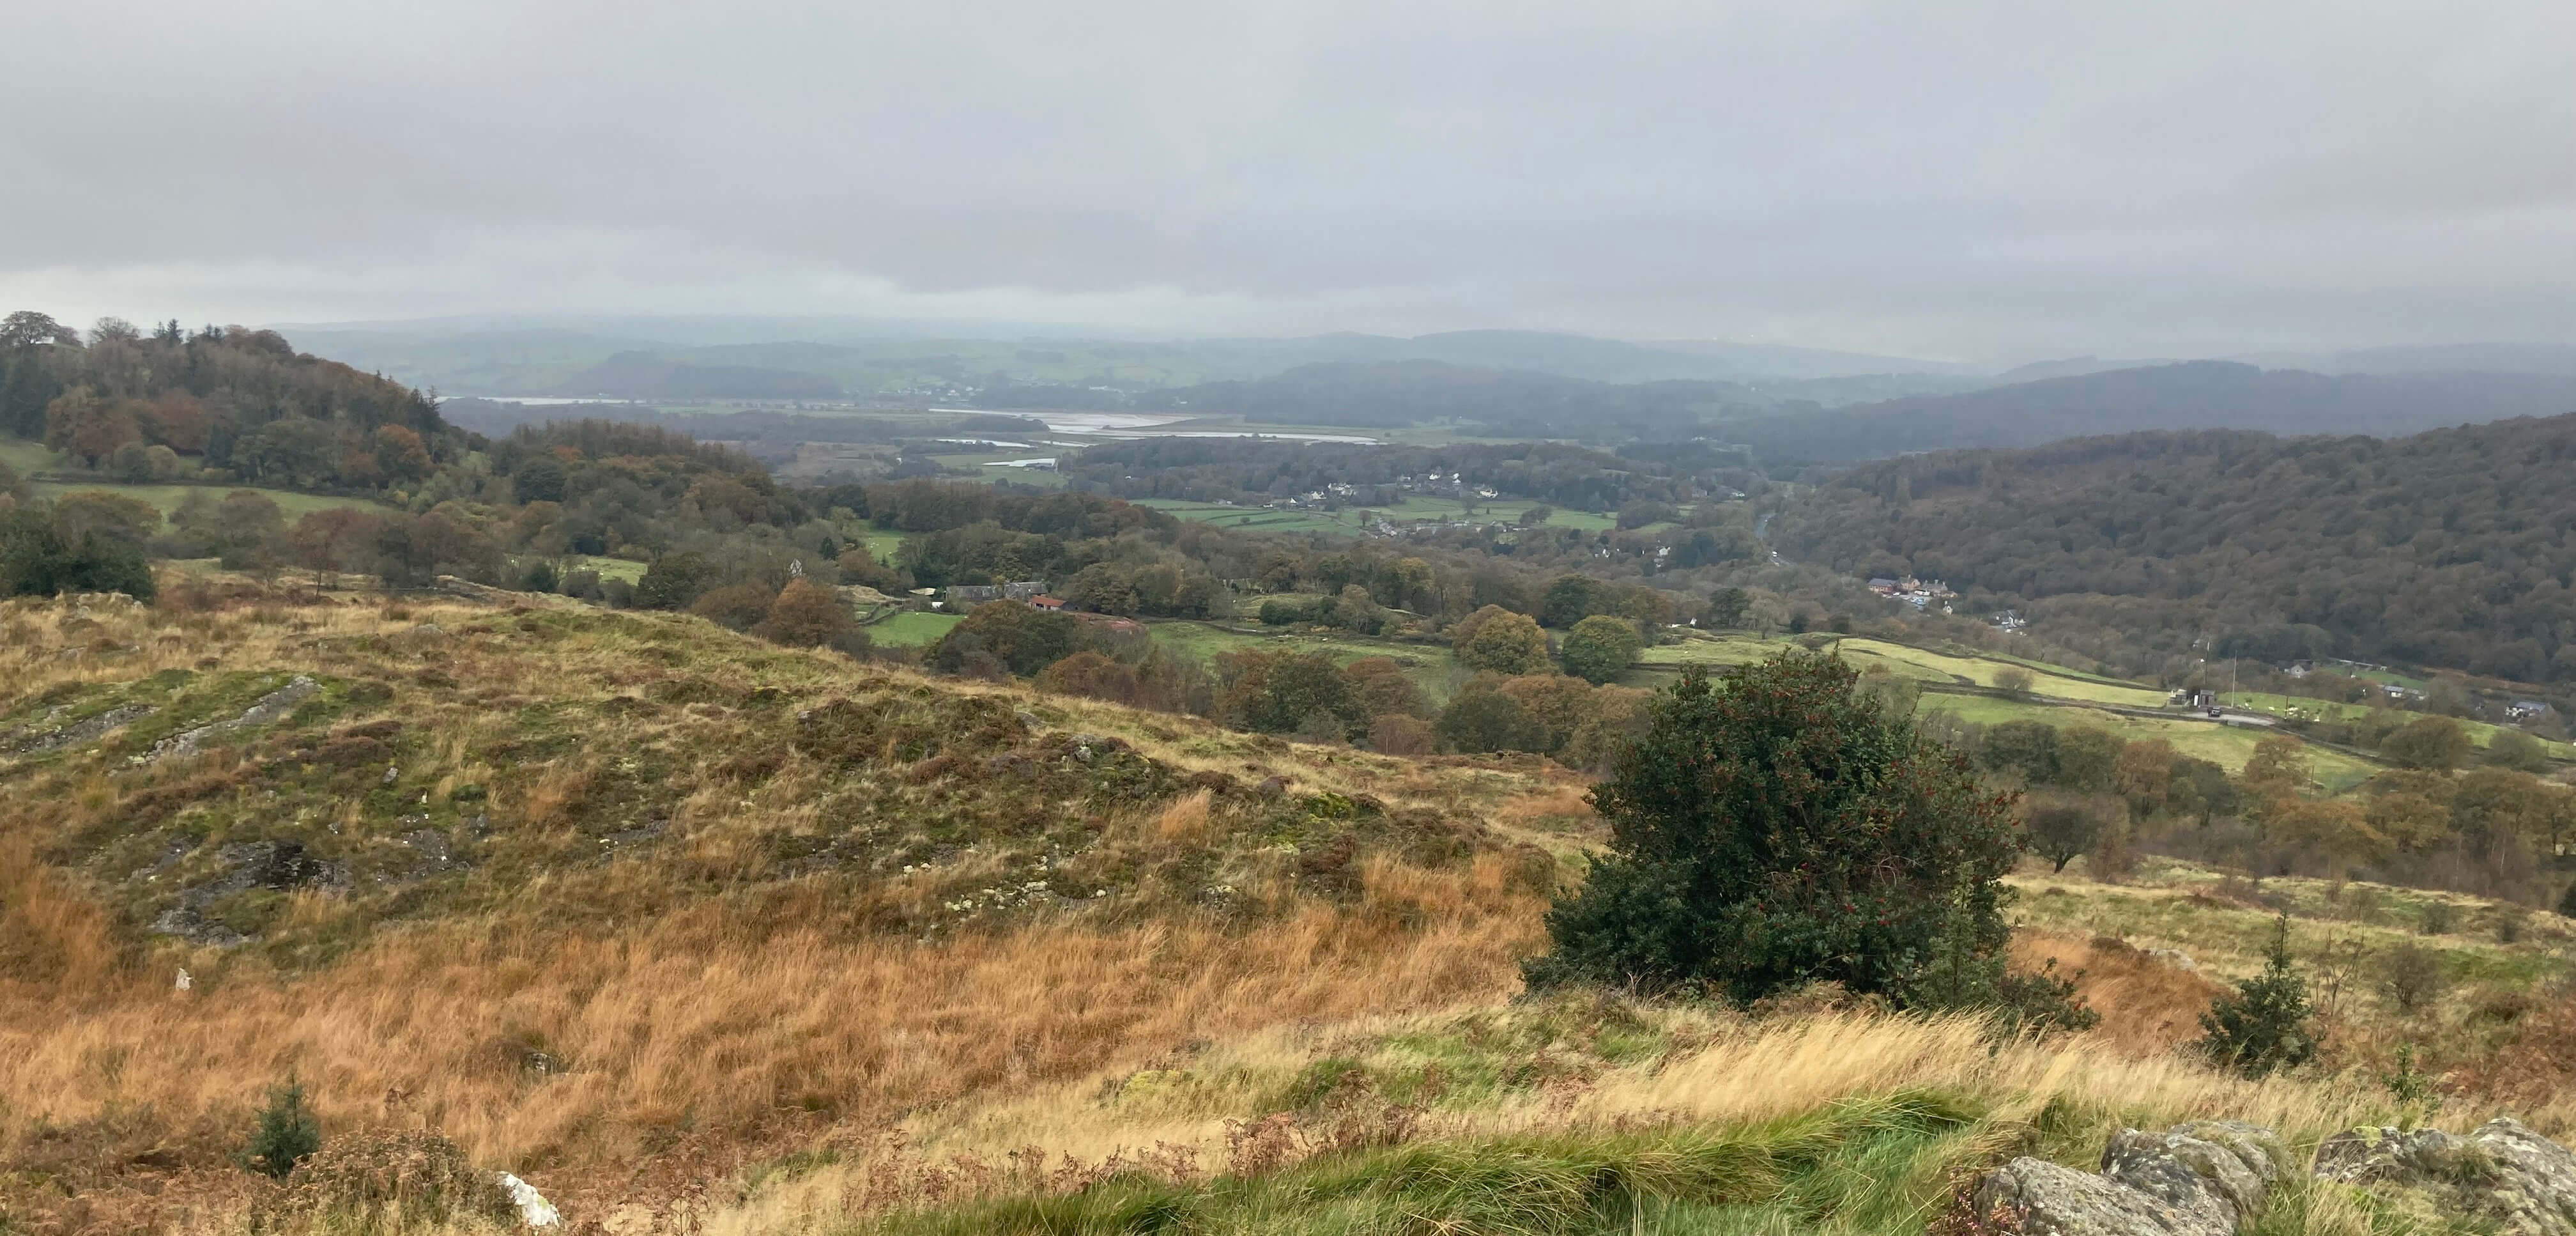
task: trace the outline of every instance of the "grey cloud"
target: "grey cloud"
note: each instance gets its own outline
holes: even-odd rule
[[[51,6],[15,18],[0,63],[25,119],[0,133],[0,299],[85,311],[263,319],[560,311],[956,314],[1198,330],[1427,329],[1516,324],[1657,337],[1717,334],[1938,355],[2004,357],[2068,350],[2134,354],[2492,338],[2576,339],[2576,132],[2566,80],[2576,9],[2563,3],[2042,3],[1516,4],[547,4],[472,0],[424,6],[247,0],[230,6]]]

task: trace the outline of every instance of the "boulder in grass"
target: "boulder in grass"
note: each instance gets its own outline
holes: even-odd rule
[[[2576,1236],[2576,1155],[2511,1118],[2497,1118],[2463,1137],[2437,1129],[2363,1128],[2335,1135],[2320,1145],[2313,1168],[2316,1176],[2341,1183],[2415,1190],[2427,1195],[2436,1209],[2472,1214],[2515,1236]]]
[[[2028,1157],[2017,1158],[1983,1180],[1973,1199],[1976,1210],[2005,1230],[2036,1236],[2231,1236],[2241,1224],[2259,1214],[2288,1157],[2273,1131],[2235,1122],[2195,1122],[2157,1133],[2123,1129],[2108,1141],[2099,1175]]]

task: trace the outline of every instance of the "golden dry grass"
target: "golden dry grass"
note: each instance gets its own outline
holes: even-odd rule
[[[795,750],[739,773],[724,762],[757,733],[742,711],[716,704],[586,717],[581,749],[521,768],[484,757],[507,711],[545,700],[595,703],[649,687],[683,656],[698,679],[817,701],[870,683],[1047,708],[1057,728],[1114,735],[1172,766],[1477,817],[1504,838],[1576,855],[1600,835],[1581,780],[1534,759],[1409,761],[1224,731],[1201,721],[762,648],[685,617],[643,616],[523,641],[508,632],[420,637],[420,622],[464,633],[497,610],[467,602],[353,605],[263,592],[232,605],[154,610],[101,600],[0,604],[0,709],[66,684],[130,682],[166,668],[283,671],[368,659],[454,683],[409,715],[421,741],[403,767],[441,801],[468,783],[489,789],[492,812],[541,837],[564,838],[630,753],[656,743],[698,761],[666,856],[550,870],[473,910],[382,930],[325,966],[271,974],[254,958],[145,939],[94,890],[38,861],[50,839],[116,823],[139,799],[231,773],[223,755],[132,771],[67,766],[0,808],[0,1091],[0,1160],[80,1144],[122,1206],[93,1226],[219,1230],[245,1186],[221,1159],[265,1085],[296,1073],[332,1128],[436,1126],[481,1163],[519,1170],[580,1215],[605,1216],[651,1192],[637,1172],[707,1186],[793,1150],[837,1146],[848,1159],[716,1205],[714,1230],[752,1233],[830,1227],[871,1184],[869,1146],[900,1129],[911,1156],[998,1156],[1029,1145],[1093,1161],[1166,1143],[1215,1161],[1230,1119],[1254,1118],[1298,1072],[1328,1054],[1420,1064],[1398,1040],[1516,1019],[1517,959],[1541,945],[1543,900],[1513,878],[1514,857],[1489,850],[1437,868],[1371,853],[1345,901],[1294,896],[1275,866],[1233,906],[1086,918],[1052,912],[918,940],[870,926],[937,902],[945,886],[901,877],[862,889],[779,873],[770,840],[811,832],[829,771]],[[2217,1114],[2315,1132],[2372,1116],[2384,1100],[2364,1071],[2322,1081],[2244,1083],[2174,1054],[2216,984],[2078,931],[2018,939],[2015,957],[2076,969],[2105,1026],[2087,1038],[1995,1048],[1972,1024],[1830,1013],[1773,1022],[1686,1008],[1643,1011],[1665,1043],[1648,1059],[1570,1064],[1549,1084],[1430,1114],[1426,1134],[1467,1136],[1657,1120],[1749,1122],[1909,1088],[1946,1088],[2014,1112],[2078,1102],[2142,1125]],[[1137,848],[1215,847],[1226,820],[1203,790],[1109,817],[1103,836]],[[114,1166],[167,1147],[213,1184],[149,1193]],[[282,912],[289,926],[323,933],[352,912],[347,898],[305,889]],[[2576,1054],[2534,1038],[2524,1058],[2576,1073]],[[172,990],[178,964],[222,980]],[[2475,1119],[2486,1100],[2461,1100],[2445,1122]],[[972,855],[951,869],[959,881],[988,876]],[[2555,1121],[2553,1090],[2524,1113]]]
[[[314,977],[178,993],[159,976],[128,975],[76,998],[8,1000],[0,1030],[0,1107],[62,1124],[95,1117],[116,1103],[145,1097],[173,1116],[246,1110],[265,1083],[295,1072],[332,1126],[417,1120],[447,1132],[480,1161],[512,1167],[573,1193],[612,1192],[625,1167],[684,1132],[757,1143],[845,1124],[866,1129],[914,1107],[1056,1080],[1264,1025],[1497,998],[1517,983],[1513,959],[1531,948],[1536,904],[1506,889],[1495,861],[1462,875],[1379,865],[1367,874],[1368,894],[1350,907],[1307,906],[1254,932],[1177,922],[1120,930],[1036,930],[944,942],[836,941],[809,934],[745,941],[718,909],[687,912],[611,938],[441,928],[385,942]],[[531,1067],[540,1051],[555,1071]]]

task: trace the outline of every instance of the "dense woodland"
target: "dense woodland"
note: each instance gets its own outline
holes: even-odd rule
[[[2151,674],[2193,657],[2242,655],[2275,662],[2335,656],[2443,667],[2527,682],[2568,682],[2576,671],[2576,415],[2445,429],[2392,440],[2355,436],[2287,439],[2245,432],[2154,433],[2068,441],[2031,450],[1943,452],[1859,467],[1787,505],[1769,531],[1785,552],[1852,574],[1943,578],[1983,608],[2025,604],[2063,640],[2092,640],[2107,658]]]
[[[209,326],[189,332],[174,320],[147,331],[110,318],[84,337],[40,314],[19,312],[0,322],[0,432],[39,440],[121,480],[242,480],[316,492],[379,492],[412,488],[467,450],[467,435],[445,424],[430,396],[340,364],[297,352],[276,332]]]
[[[2131,368],[2013,384],[1962,394],[1905,397],[1872,404],[1732,422],[1710,429],[1774,462],[1832,462],[1882,458],[1912,451],[1983,447],[2028,447],[2086,434],[2230,428],[2282,434],[2408,434],[2437,427],[2576,411],[2576,377],[2553,374],[2435,372],[2330,376],[2297,370],[2268,370],[2233,362],[2199,361]]]

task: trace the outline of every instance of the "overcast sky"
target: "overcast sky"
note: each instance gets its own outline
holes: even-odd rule
[[[237,322],[556,312],[830,314],[1055,322],[1191,334],[1534,327],[1636,338],[1721,337],[1979,360],[2487,340],[2576,341],[2576,4],[2565,0],[2036,0],[1466,3],[980,0],[917,3],[241,0],[219,3],[13,5],[0,46],[11,121],[0,129],[0,308]]]

